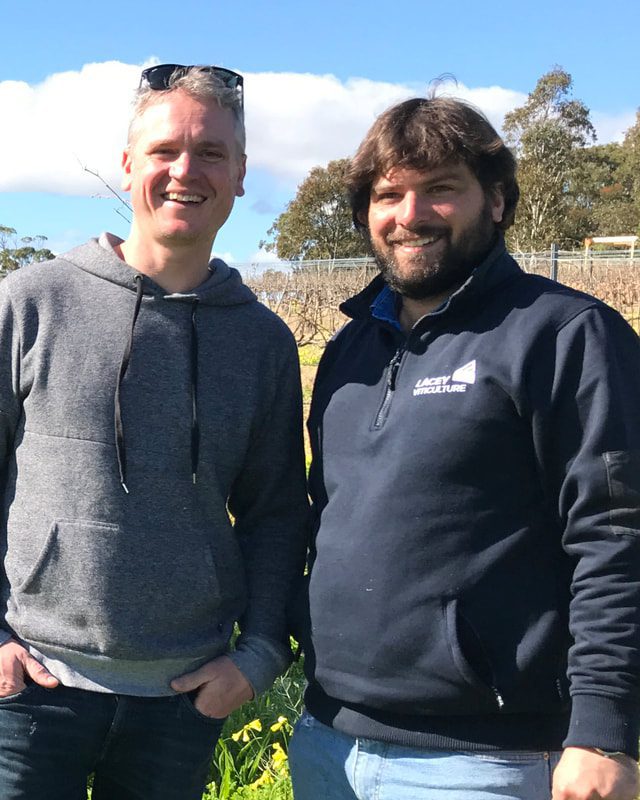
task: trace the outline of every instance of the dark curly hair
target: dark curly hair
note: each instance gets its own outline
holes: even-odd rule
[[[504,231],[513,224],[520,192],[516,178],[516,160],[512,153],[483,114],[469,104],[457,99],[442,97],[414,98],[392,106],[379,117],[369,131],[351,162],[346,181],[354,223],[359,230],[366,228],[358,216],[368,211],[371,188],[375,180],[393,169],[406,168],[419,170],[432,169],[449,162],[466,164],[487,194],[500,187],[505,205],[503,216],[497,227]]]

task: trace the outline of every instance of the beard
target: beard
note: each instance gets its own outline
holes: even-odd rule
[[[374,244],[368,232],[369,243],[378,267],[384,279],[391,289],[402,296],[415,300],[421,300],[451,292],[464,283],[493,246],[497,233],[488,199],[476,220],[459,234],[456,242],[452,242],[452,229],[448,226],[421,225],[410,228],[410,237],[404,237],[405,241],[425,237],[441,237],[439,242],[444,242],[444,250],[435,258],[427,253],[403,254],[401,267],[392,243]],[[395,244],[404,240],[400,235],[396,238],[392,235],[391,239]]]

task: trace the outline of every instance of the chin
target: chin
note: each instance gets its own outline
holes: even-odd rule
[[[205,238],[202,232],[198,232],[191,229],[169,229],[161,232],[161,240],[169,244],[182,245],[193,244],[201,241]]]
[[[398,264],[387,261],[378,260],[378,265],[385,280],[391,289],[410,299],[421,300],[447,293],[454,290],[465,282],[473,271],[474,263],[421,262],[412,264],[410,269],[399,269]]]

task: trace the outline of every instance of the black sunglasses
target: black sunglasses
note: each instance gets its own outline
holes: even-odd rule
[[[227,88],[235,89],[240,99],[241,106],[243,109],[243,76],[229,69],[213,65],[209,66],[196,65],[162,64],[144,69],[141,74],[140,87],[146,84],[153,90],[166,90],[170,88],[170,81],[173,76],[180,77],[187,74],[191,69],[198,69],[211,74],[220,79]]]

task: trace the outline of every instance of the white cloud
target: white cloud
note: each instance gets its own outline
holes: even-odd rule
[[[87,166],[101,174],[104,179],[118,187],[120,156],[125,139],[129,104],[139,76],[140,67],[114,62],[86,65],[78,72],[65,72],[52,75],[39,85],[31,86],[23,82],[7,81],[0,83],[0,106],[3,110],[4,123],[0,128],[0,151],[5,154],[0,182],[0,191],[46,191],[86,195],[106,191],[96,178],[85,173],[81,167]]]
[[[248,76],[247,120],[250,163],[283,178],[299,182],[313,166],[322,165],[333,159],[352,155],[376,116],[392,104],[421,93],[421,89],[415,86],[376,82],[361,78],[351,78],[344,84],[332,75],[319,75],[283,73],[262,73]],[[443,83],[437,93],[460,97],[480,108],[496,127],[500,126],[505,113],[524,101],[527,95],[499,87],[471,89],[461,84]]]
[[[376,83],[362,79],[351,79],[344,84],[331,75],[280,73],[261,73],[247,76],[247,122],[249,163],[286,180],[296,182],[302,179],[312,167],[325,164],[330,160],[352,154],[376,115],[394,102],[413,94],[407,87],[385,83]]]
[[[629,111],[613,115],[607,115],[596,112],[592,113],[592,121],[597,132],[597,143],[605,143],[614,141],[618,142],[622,142],[626,131],[635,124],[636,118],[636,109]]]
[[[280,262],[280,260],[275,253],[271,251],[267,251],[263,249],[259,249],[249,257],[249,262],[253,264],[262,264],[271,265]]]
[[[116,189],[120,186],[120,158],[125,139],[131,99],[142,67],[113,61],[85,65],[81,70],[54,74],[37,86],[17,81],[0,81],[0,107],[3,111],[3,124],[0,128],[0,150],[5,156],[0,177],[0,191],[45,191],[80,195],[109,194],[99,180],[81,169],[88,166]],[[394,102],[422,92],[424,87],[378,82],[356,77],[343,82],[334,76],[290,73],[257,73],[245,75],[249,166],[260,169],[292,186],[304,178],[311,167],[325,164],[332,159],[351,155],[377,114]],[[462,97],[482,109],[498,128],[505,113],[526,99],[519,93],[499,86],[472,88],[459,84],[443,84],[438,91]],[[600,142],[615,139],[634,121],[634,111],[611,116],[594,114]]]
[[[233,263],[233,259],[228,259],[241,273],[245,277],[257,276],[269,269],[273,269],[286,272],[290,271],[291,267],[289,262],[283,262],[275,253],[267,251],[263,249],[259,249],[250,256],[246,262],[238,263]]]
[[[235,261],[235,259],[233,255],[230,251],[226,251],[222,253],[218,252],[214,249],[212,253],[212,257],[220,259],[228,263],[231,263]]]

